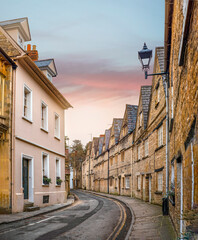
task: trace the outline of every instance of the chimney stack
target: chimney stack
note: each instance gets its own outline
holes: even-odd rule
[[[36,45],[33,45],[31,50],[31,44],[28,44],[27,47],[27,51],[26,52],[33,61],[37,61],[38,59],[38,51],[36,49]]]

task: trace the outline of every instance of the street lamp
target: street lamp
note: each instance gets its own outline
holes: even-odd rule
[[[142,69],[144,70],[145,74],[145,78],[146,80],[148,76],[162,75],[160,76],[165,75],[165,78],[162,78],[163,81],[165,85],[165,89],[166,109],[166,197],[164,202],[163,203],[163,211],[164,215],[168,215],[168,204],[169,184],[169,96],[168,92],[169,84],[169,72],[164,72],[149,74],[147,73],[152,56],[152,50],[149,50],[147,47],[146,43],[144,43],[143,49],[139,51],[138,52],[138,57],[142,65]]]

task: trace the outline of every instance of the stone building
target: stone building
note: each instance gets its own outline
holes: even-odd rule
[[[98,137],[94,137],[92,143],[91,147],[91,151],[89,163],[89,173],[88,188],[89,190],[93,190],[95,189],[96,191],[95,184],[96,184],[95,179],[94,164],[95,166],[95,157],[96,159],[99,143],[99,139]],[[96,172],[96,177],[97,175],[98,174],[100,174]]]
[[[12,91],[14,75],[16,70],[17,65],[13,62],[11,58],[0,48],[0,213],[10,212],[12,208],[12,184],[11,186],[12,180],[12,140],[11,142],[12,136],[12,100],[13,102],[12,95]]]
[[[132,176],[131,178],[132,164],[132,150],[133,138],[136,122],[137,112],[138,106],[134,105],[131,105],[127,104],[126,107],[120,132],[119,141],[117,147],[117,153],[115,154],[114,163],[114,167],[117,168],[117,173],[115,176],[114,186],[117,191],[118,195],[124,195],[131,196]]]
[[[89,189],[89,166],[91,154],[92,144],[91,140],[87,145],[87,150],[85,159],[82,163],[82,188],[85,189]]]
[[[190,231],[197,232],[198,227],[198,223],[196,219],[198,214],[198,47],[198,2],[184,0],[180,1],[172,0],[167,0],[165,7],[165,61],[164,70],[169,72],[169,87],[170,125],[170,198],[169,208],[170,210],[170,215],[180,237],[184,237],[184,233]]]
[[[123,120],[122,118],[114,118],[113,121],[111,129],[111,133],[109,143],[109,193],[118,193],[118,189],[117,187],[119,183],[115,181],[118,181],[118,170],[117,166],[118,162],[118,145],[120,133],[121,128]],[[121,181],[121,179],[119,176],[119,180]]]
[[[67,194],[65,190],[65,154],[64,131],[64,110],[71,106],[59,91],[54,86],[48,76],[51,72],[42,70],[34,62],[28,52],[24,51],[24,43],[31,40],[31,37],[27,18],[18,19],[0,22],[0,46],[11,59],[15,61],[17,67],[13,74],[12,89],[13,94],[12,109],[12,160],[12,178],[11,182],[12,186],[11,192],[10,209],[14,212],[20,212],[29,207],[41,207],[66,201]],[[53,65],[48,67],[53,71]]]

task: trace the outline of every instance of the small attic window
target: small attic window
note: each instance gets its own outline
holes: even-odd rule
[[[52,76],[48,71],[47,73],[47,77],[52,83]]]
[[[23,42],[24,42],[22,37],[18,34],[18,43],[21,48],[23,48]]]

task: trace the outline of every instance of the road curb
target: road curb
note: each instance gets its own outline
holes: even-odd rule
[[[61,206],[55,209],[51,209],[43,212],[37,213],[35,215],[19,218],[21,219],[16,219],[14,220],[1,222],[0,225],[7,224],[15,223],[18,222],[28,219],[39,216],[45,214],[53,212],[59,210],[72,206],[75,202],[75,201],[79,201],[77,200],[79,199],[75,200],[75,199],[74,197],[74,201],[71,203],[67,205],[63,206]]]
[[[92,191],[84,190],[80,190],[88,193],[90,193],[100,196],[104,196],[111,199],[114,199],[123,203],[129,208],[132,216],[132,219],[129,229],[125,238],[125,240],[128,240],[130,235],[132,231],[133,226],[135,221],[135,215],[133,210],[129,204],[128,203],[121,200],[117,198],[112,195],[108,194],[110,195],[105,194]]]

